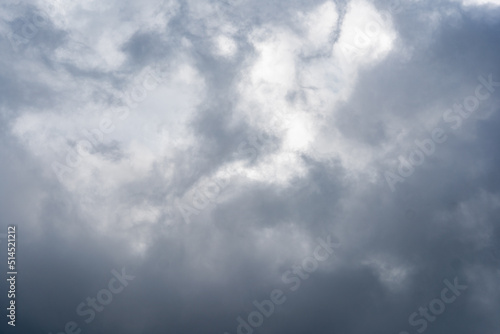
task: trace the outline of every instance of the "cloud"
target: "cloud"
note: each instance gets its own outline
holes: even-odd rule
[[[60,333],[71,320],[86,332],[160,333],[205,331],[237,334],[238,316],[246,318],[275,288],[283,291],[288,299],[254,332],[321,333],[414,333],[419,329],[408,318],[421,307],[428,307],[445,286],[443,282],[459,277],[469,288],[434,321],[427,320],[426,332],[498,332],[498,244],[499,188],[498,164],[499,90],[495,89],[455,130],[443,115],[458,115],[457,106],[475,93],[480,77],[500,81],[497,3],[480,1],[275,1],[148,1],[140,2],[107,1],[6,3],[1,6],[0,91],[2,227],[15,223],[19,230],[19,330]],[[79,303],[107,288],[113,271],[125,268],[136,278],[88,325],[75,311]],[[281,277],[313,253],[319,239],[331,235],[341,242],[334,257],[322,262],[294,292]],[[396,170],[437,127],[448,136],[417,168],[391,191],[384,173]]]

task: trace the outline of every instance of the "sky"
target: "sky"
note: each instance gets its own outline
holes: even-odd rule
[[[15,1],[3,0],[0,7],[0,262],[7,278],[7,226],[16,226],[15,326],[9,324],[10,282],[1,280],[1,333],[90,333],[333,334],[500,333],[500,87],[500,0],[272,0]]]

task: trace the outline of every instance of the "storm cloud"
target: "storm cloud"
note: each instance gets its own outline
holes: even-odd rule
[[[250,0],[41,1],[4,1],[0,6],[0,216],[0,259],[7,274],[7,225],[17,225],[16,327],[7,324],[8,281],[1,281],[3,316],[1,333],[242,333],[388,334],[500,332],[500,151],[500,2],[496,0],[411,0],[405,1],[325,0]]]

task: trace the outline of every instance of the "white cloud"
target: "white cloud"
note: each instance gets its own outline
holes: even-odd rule
[[[214,39],[214,43],[216,51],[215,50],[216,54],[220,55],[224,57],[230,58],[236,54],[238,48],[236,42],[232,38],[222,35],[220,35]]]
[[[338,32],[336,28],[338,24],[339,16],[337,7],[335,3],[331,1],[326,1],[311,11],[306,13],[299,12],[296,19],[297,24],[305,29],[305,39],[302,52],[306,55],[314,54],[319,50],[330,47],[333,40]]]
[[[461,0],[464,5],[469,6],[474,6],[489,5],[500,6],[500,0]]]

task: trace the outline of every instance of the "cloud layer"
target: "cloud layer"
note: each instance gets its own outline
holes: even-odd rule
[[[18,318],[15,331],[105,333],[340,333],[499,333],[500,228],[499,119],[500,85],[500,5],[498,1],[363,1],[225,1],[110,1],[4,1],[0,7],[0,118],[1,199],[2,234],[10,223],[18,225]],[[82,302],[90,310],[87,298],[96,298],[95,317],[83,316],[76,310]],[[322,251],[328,252],[328,240],[336,247],[327,260],[320,260]],[[466,285],[464,290],[450,288],[450,284]],[[2,238],[1,256],[8,257]],[[116,292],[119,280],[125,289]]]

